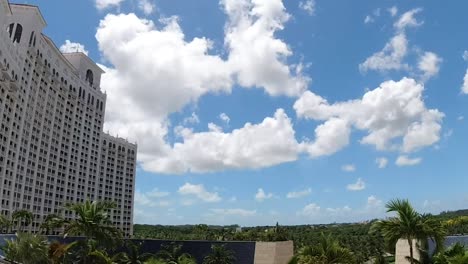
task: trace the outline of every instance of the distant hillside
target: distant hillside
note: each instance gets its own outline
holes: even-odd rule
[[[358,223],[335,223],[323,224],[287,226],[267,226],[245,227],[241,228],[237,225],[221,226],[197,225],[182,225],[176,226],[154,225],[134,225],[134,234],[135,238],[147,238],[171,240],[206,240],[229,241],[270,241],[293,240],[296,248],[317,243],[321,233],[331,234],[334,237],[344,246],[352,250],[362,263],[369,259],[379,254],[385,250],[383,239],[379,236],[369,234],[370,226],[376,219]],[[468,216],[468,209],[453,211],[446,211],[434,216],[442,220],[446,220],[460,216]],[[449,235],[468,234],[468,225],[453,227],[449,230]]]

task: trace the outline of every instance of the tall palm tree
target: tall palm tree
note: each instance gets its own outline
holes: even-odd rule
[[[354,256],[352,252],[348,249],[341,246],[338,241],[333,238],[330,234],[326,235],[322,233],[320,238],[319,243],[313,246],[306,246],[300,249],[297,255],[289,263],[306,264],[314,264],[318,263],[321,264],[344,263],[354,263]]]
[[[414,241],[419,241],[426,242],[428,238],[432,239],[437,244],[437,251],[441,250],[446,232],[441,222],[433,218],[432,216],[418,213],[407,200],[395,199],[397,200],[392,200],[386,204],[387,212],[395,212],[397,216],[388,218],[387,220],[381,220],[374,223],[371,228],[371,232],[380,232],[389,245],[395,245],[399,239],[404,239],[408,242],[410,253],[409,259],[411,264],[417,263],[414,257]]]
[[[115,207],[114,203],[102,201],[87,201],[83,203],[70,204],[66,206],[67,209],[75,212],[77,218],[65,222],[64,236],[75,235],[82,235],[90,239],[94,239],[101,243],[109,244],[109,242],[119,241],[122,236],[119,230],[112,225],[108,211]]]
[[[212,245],[211,250],[212,248],[212,252],[204,258],[203,263],[204,264],[230,264],[234,263],[236,259],[234,255],[234,251],[226,249],[225,245]]]
[[[26,210],[18,210],[12,213],[12,223],[16,222],[19,231],[22,231],[22,227],[25,226],[29,226],[32,222],[33,218],[33,214],[30,212]]]
[[[50,231],[61,227],[64,225],[65,221],[60,215],[56,214],[50,214],[46,216],[43,222],[40,227],[46,235],[49,235]]]

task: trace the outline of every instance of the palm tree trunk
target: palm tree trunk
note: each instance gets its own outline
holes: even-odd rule
[[[410,252],[410,263],[413,264],[414,264],[413,247],[413,241],[412,239],[408,239],[409,246]]]

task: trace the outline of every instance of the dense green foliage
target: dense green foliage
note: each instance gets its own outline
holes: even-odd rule
[[[373,220],[368,222],[345,224],[282,226],[278,225],[240,228],[239,226],[210,226],[206,225],[164,226],[134,225],[135,238],[151,238],[171,240],[254,241],[277,241],[294,240],[296,254],[289,264],[363,263],[369,261],[373,263],[392,263],[392,255],[395,241],[401,238],[408,239],[414,238],[423,241],[428,237],[439,243],[446,235],[468,233],[468,210],[453,212],[445,212],[436,216],[417,213],[407,200],[394,200],[387,204],[388,212],[396,212],[395,216],[382,220]],[[184,251],[181,244],[176,242],[168,243],[158,252],[151,254],[140,254],[140,246],[128,241],[124,243],[121,232],[112,226],[108,212],[114,207],[110,202],[87,202],[66,206],[78,216],[71,220],[64,220],[58,215],[49,215],[41,225],[42,233],[46,234],[52,231],[62,230],[62,236],[83,235],[86,239],[67,244],[48,242],[46,238],[38,234],[30,234],[20,231],[31,223],[29,212],[21,210],[14,213],[11,218],[0,217],[0,231],[7,232],[16,227],[18,231],[15,239],[8,241],[2,249],[8,259],[22,264],[64,264],[68,263],[85,264],[91,263],[128,264],[196,264],[196,260]],[[457,245],[450,249],[440,249],[431,262],[429,258],[415,263],[454,264],[468,262],[468,253],[464,247]],[[211,252],[203,259],[203,264],[230,264],[235,262],[234,253],[221,244],[214,242]],[[418,250],[427,255],[423,245],[418,245]]]
[[[308,245],[314,245],[320,242],[321,234],[330,235],[339,242],[341,246],[352,251],[357,262],[361,263],[371,259],[384,259],[388,252],[392,252],[394,248],[388,246],[380,234],[370,232],[371,225],[378,220],[371,220],[366,222],[356,223],[339,223],[316,225],[278,226],[240,227],[236,225],[224,226],[191,225],[175,226],[151,225],[134,225],[134,234],[135,238],[152,238],[168,240],[202,240],[225,241],[272,241],[293,240],[297,252],[301,248]],[[439,220],[443,222],[456,219],[461,216],[468,216],[468,210],[461,210],[452,212],[444,212],[436,216],[424,215],[432,220]],[[468,234],[468,224],[453,224],[446,227],[448,235],[461,234]]]

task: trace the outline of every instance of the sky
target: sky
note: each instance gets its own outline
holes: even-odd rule
[[[58,1],[33,0],[20,3],[38,4],[48,24],[45,31],[63,52],[84,51],[107,72],[102,76],[101,87],[107,94],[105,131],[139,144],[134,217],[134,223],[157,224],[238,224],[244,226],[283,224],[288,225],[362,221],[385,216],[385,202],[395,198],[408,198],[419,211],[435,213],[445,210],[468,208],[467,174],[468,116],[468,37],[466,33],[468,2],[413,1],[261,0],[106,0]]]

